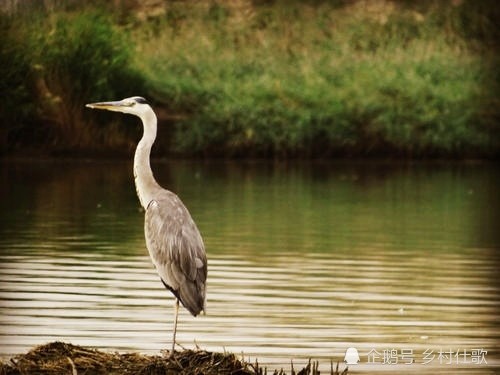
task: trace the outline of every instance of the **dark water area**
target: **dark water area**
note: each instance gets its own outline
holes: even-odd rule
[[[233,352],[273,368],[288,367],[292,358],[298,367],[310,358],[320,361],[320,368],[329,369],[331,360],[343,362],[347,348],[357,348],[359,364],[349,366],[352,373],[496,373],[500,368],[500,294],[499,173],[491,163],[392,163],[358,162],[306,163],[155,161],[152,166],[159,182],[179,195],[189,209],[204,238],[209,262],[207,315],[194,318],[182,308],[179,320],[178,341],[183,347]],[[159,280],[145,249],[142,213],[134,189],[131,163],[110,161],[0,161],[0,356],[5,358],[50,341],[59,340],[112,351],[134,351],[151,354],[170,347],[174,300]]]

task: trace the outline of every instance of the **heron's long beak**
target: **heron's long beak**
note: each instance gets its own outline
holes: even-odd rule
[[[119,101],[116,101],[102,102],[86,104],[86,107],[94,109],[101,109],[113,111],[121,111],[121,108],[125,107],[129,107],[132,105],[128,102],[123,100]]]

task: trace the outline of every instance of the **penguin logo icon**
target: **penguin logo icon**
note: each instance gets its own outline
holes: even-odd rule
[[[351,347],[347,349],[345,355],[344,360],[347,365],[357,365],[360,360],[359,354],[356,348],[352,347]]]

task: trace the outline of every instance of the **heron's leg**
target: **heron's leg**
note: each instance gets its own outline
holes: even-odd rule
[[[174,314],[174,319],[173,336],[172,349],[170,355],[173,355],[174,353],[176,341],[176,334],[178,317],[179,307],[179,299],[176,299],[176,302],[174,308],[175,313]]]

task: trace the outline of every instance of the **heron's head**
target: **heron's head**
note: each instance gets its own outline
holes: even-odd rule
[[[86,104],[86,107],[94,109],[101,109],[131,114],[141,117],[145,113],[152,110],[147,101],[143,97],[135,96],[134,97],[126,98],[122,100],[118,101],[100,102],[96,103]]]

